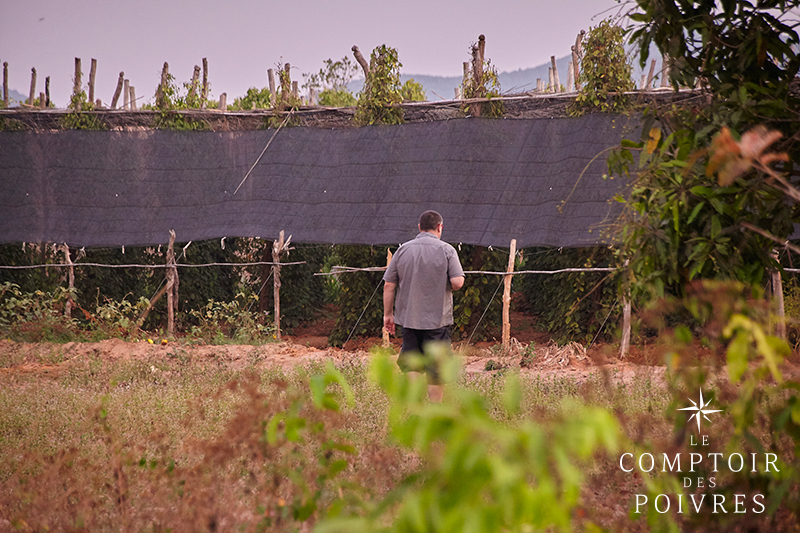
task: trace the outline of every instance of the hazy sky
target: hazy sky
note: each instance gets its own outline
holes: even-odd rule
[[[73,85],[74,57],[81,57],[85,84],[92,57],[98,60],[95,97],[109,103],[122,70],[142,100],[151,101],[165,60],[177,82],[190,81],[195,66],[208,57],[212,99],[226,91],[229,102],[250,88],[268,86],[266,71],[282,61],[292,64],[292,79],[304,83],[303,74],[320,70],[324,60],[352,56],[350,49],[355,43],[367,58],[374,47],[384,44],[397,48],[404,74],[460,75],[463,62],[469,60],[469,46],[483,33],[486,37],[486,55],[501,72],[539,66],[553,55],[560,57],[568,54],[578,32],[619,11],[617,0],[406,0],[398,3],[375,0],[269,0],[185,1],[155,0],[2,0],[3,15],[0,19],[0,62],[9,62],[9,86],[25,95],[29,94],[31,67],[37,68],[38,83],[36,93],[44,91],[45,76],[50,76],[51,97],[58,106],[65,106]]]

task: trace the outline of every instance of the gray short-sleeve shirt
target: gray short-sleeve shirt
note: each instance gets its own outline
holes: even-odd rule
[[[403,244],[394,255],[383,277],[384,281],[397,284],[395,303],[395,323],[407,328],[423,330],[432,330],[453,324],[453,298],[449,278],[464,276],[463,270],[455,249],[429,232],[421,232],[414,239]]]

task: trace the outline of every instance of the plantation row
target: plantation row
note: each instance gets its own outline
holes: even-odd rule
[[[164,282],[164,269],[80,267],[81,262],[108,264],[144,264],[163,265],[166,250],[156,247],[116,249],[89,249],[76,259],[72,320],[64,323],[64,309],[68,298],[67,268],[1,269],[4,284],[0,298],[0,326],[13,337],[23,340],[54,340],[75,335],[79,329],[85,337],[133,335],[141,315]],[[331,271],[336,264],[362,268],[385,266],[387,247],[339,245],[295,245],[283,260],[306,263],[281,268],[281,329],[290,334],[294,328],[317,318],[323,307],[334,306],[339,312],[329,343],[338,347],[349,337],[380,336],[383,312],[381,299],[374,296],[382,279],[382,272],[356,272],[324,277],[313,274]],[[177,324],[180,334],[235,339],[244,342],[271,339],[273,288],[270,266],[180,268]],[[606,321],[601,335],[608,339],[614,334],[619,310],[614,308],[616,285],[609,273],[565,273],[552,276],[517,276],[514,282],[515,306],[539,317],[539,324],[557,339],[590,341]],[[503,278],[493,275],[468,275],[464,289],[454,292],[455,338],[476,340],[499,338],[502,302],[497,290]],[[191,244],[183,253],[178,245],[177,264],[235,263],[254,262],[271,259],[272,242],[242,238],[225,241],[224,249],[217,240]],[[554,269],[577,266],[607,266],[608,250],[596,249],[557,250],[531,248],[516,255],[519,268]],[[18,245],[0,246],[0,265],[18,266],[63,262],[53,245]],[[463,245],[456,247],[465,270],[501,271],[506,267],[508,251]],[[152,332],[166,328],[166,301],[162,297],[140,326]],[[47,339],[26,336],[24,322],[43,319],[45,313],[53,323]]]

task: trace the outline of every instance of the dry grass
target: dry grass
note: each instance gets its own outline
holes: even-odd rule
[[[367,365],[361,360],[346,361],[337,367],[353,389],[356,405],[337,411],[315,409],[310,400],[309,376],[325,371],[321,364],[311,364],[288,371],[276,369],[234,371],[222,365],[199,365],[178,359],[111,362],[88,356],[54,377],[42,372],[0,374],[0,530],[31,531],[310,531],[314,524],[335,513],[361,514],[404,478],[425,467],[414,454],[391,443],[386,436],[387,396],[367,379]],[[494,418],[513,424],[522,419],[551,420],[564,400],[577,397],[590,404],[606,407],[615,413],[629,442],[650,450],[677,450],[673,426],[671,385],[644,372],[628,383],[597,371],[582,382],[568,376],[523,375],[523,411],[511,418],[503,408],[504,373],[463,373],[458,385],[480,392]],[[598,457],[588,475],[575,525],[588,519],[613,530],[646,530],[644,520],[632,521],[628,514],[633,493],[643,490],[643,477],[621,472],[614,458]],[[715,437],[721,442],[733,429],[719,424]],[[272,439],[269,435],[270,421],[282,416]],[[335,384],[330,388],[340,402],[345,396]],[[542,359],[557,361],[556,351]],[[566,348],[559,353],[577,357]],[[733,393],[720,388],[720,396]]]

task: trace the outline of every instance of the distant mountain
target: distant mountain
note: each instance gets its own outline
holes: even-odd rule
[[[19,92],[9,88],[9,107],[18,107],[20,102],[25,102],[29,97]],[[0,99],[2,96],[0,94]]]
[[[537,79],[541,79],[545,87],[549,82],[549,69],[551,65],[549,62],[535,67],[508,72],[499,72],[498,77],[503,94],[516,94],[536,90]],[[461,84],[461,76],[448,77],[438,76],[407,74],[401,74],[401,81],[404,82],[410,78],[423,85],[428,101],[450,100],[455,97],[454,89]],[[568,65],[571,60],[571,56],[565,56],[556,60],[560,84],[566,86]],[[357,79],[348,84],[348,89],[355,94],[363,87],[363,79]],[[632,76],[638,88],[642,72],[638,66],[638,62],[634,62]]]

